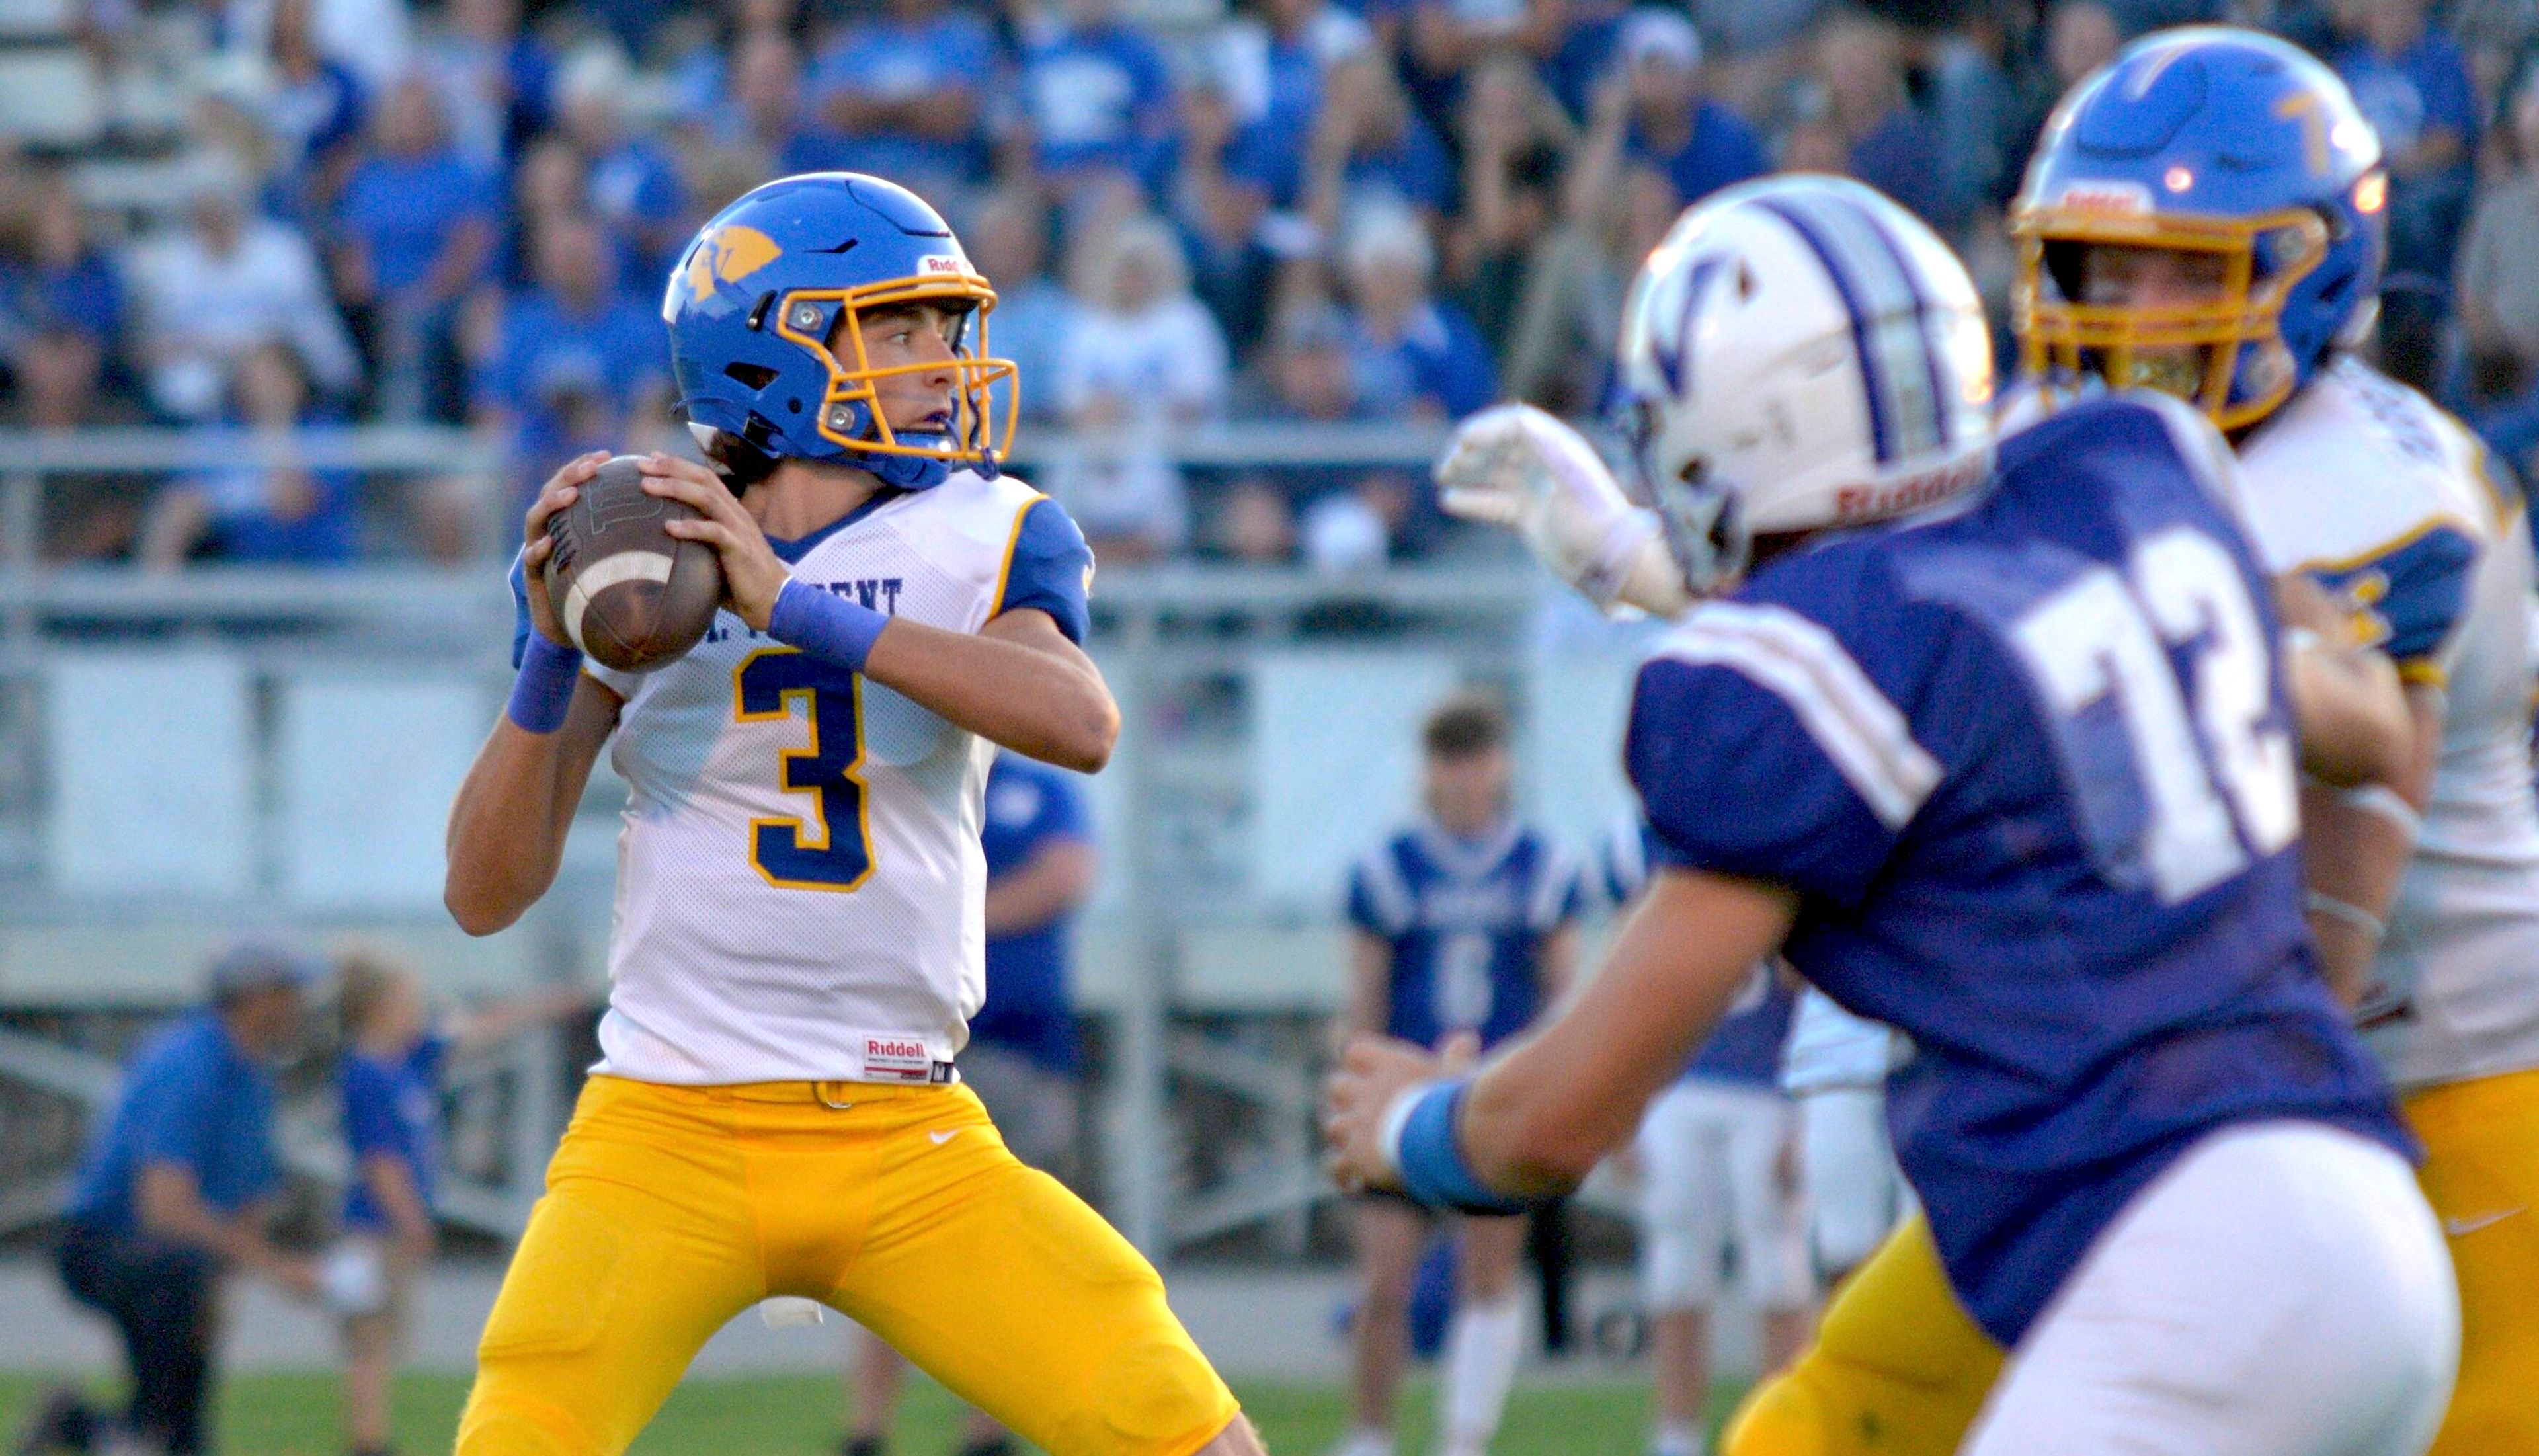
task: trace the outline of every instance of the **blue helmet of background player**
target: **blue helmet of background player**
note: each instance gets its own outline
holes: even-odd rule
[[[2228,431],[2262,420],[2310,378],[2337,346],[2354,342],[2369,323],[2385,253],[2387,179],[2378,139],[2342,82],[2325,66],[2288,42],[2244,30],[2197,27],[2158,33],[2137,42],[2065,98],[2048,123],[2010,220],[2021,253],[2013,313],[2026,374],[2051,392],[2093,376],[2115,386],[2151,386],[2191,399]],[[2215,297],[2188,305],[2093,302],[2083,276],[2088,249],[2112,245],[2213,254],[2224,286]]]
[[[718,431],[767,457],[835,461],[868,470],[892,486],[917,490],[940,483],[957,462],[993,475],[1013,429],[1014,365],[986,356],[986,323],[996,298],[939,215],[914,193],[881,178],[851,173],[818,173],[780,178],[753,189],[705,224],[669,275],[661,309],[671,336],[674,375],[691,427],[714,450]],[[865,353],[861,319],[877,310],[923,302],[957,313],[952,362],[873,367]],[[878,405],[877,381],[948,368],[955,374],[953,416],[939,431],[895,430]],[[1001,419],[991,408],[991,387],[1004,382]]]

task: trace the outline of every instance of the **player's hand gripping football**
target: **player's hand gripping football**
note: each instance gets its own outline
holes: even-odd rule
[[[1483,411],[1463,422],[1436,469],[1443,506],[1451,515],[1512,528],[1538,559],[1604,610],[1620,601],[1662,616],[1673,616],[1690,603],[1663,541],[1655,513],[1631,504],[1592,446],[1571,427],[1532,405],[1508,404]]]
[[[767,541],[764,531],[718,475],[701,463],[655,451],[643,458],[646,491],[689,505],[701,513],[701,520],[667,521],[664,529],[673,536],[706,542],[717,549],[723,571],[726,599],[732,611],[753,629],[766,630],[779,592],[791,574]]]
[[[566,462],[547,479],[525,516],[522,561],[526,601],[533,629],[551,644],[569,648],[574,646],[557,613],[546,587],[544,567],[556,544],[547,531],[547,521],[579,499],[580,487],[588,482],[612,453],[603,450],[585,452]]]
[[[1382,1143],[1386,1113],[1398,1096],[1415,1085],[1468,1071],[1477,1059],[1478,1040],[1470,1033],[1457,1033],[1435,1055],[1402,1039],[1362,1034],[1349,1039],[1337,1069],[1327,1080],[1323,1123],[1329,1171],[1339,1188],[1354,1194],[1373,1188],[1399,1188],[1400,1179]]]

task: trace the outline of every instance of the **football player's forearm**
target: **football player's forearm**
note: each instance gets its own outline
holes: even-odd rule
[[[463,931],[480,936],[512,926],[553,881],[569,828],[598,750],[613,726],[616,708],[611,695],[585,677],[577,687],[564,728],[554,733],[530,733],[506,718],[499,722],[456,797],[448,832],[445,904]]]
[[[2315,646],[2302,647],[2288,655],[2289,684],[2299,728],[2303,772],[2340,788],[2396,781],[2408,773],[2415,749],[2407,700],[2391,663],[2379,653]]]
[[[1059,633],[1044,613],[1007,613],[977,635],[952,632],[896,617],[874,642],[863,665],[864,675],[905,695],[961,728],[1040,761],[1083,772],[1098,772],[1108,761],[1120,728],[1119,710],[1091,660]],[[1006,626],[1008,617],[1039,616],[1046,628]]]

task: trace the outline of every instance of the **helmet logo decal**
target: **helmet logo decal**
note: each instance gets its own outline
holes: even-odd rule
[[[963,276],[970,271],[963,259],[955,255],[931,254],[919,259],[921,276],[947,275]]]
[[[2330,140],[2327,121],[2317,94],[2305,91],[2289,94],[2278,100],[2272,109],[2277,119],[2298,120],[2301,125],[2305,166],[2312,175],[2326,174],[2330,165]]]
[[[1723,257],[1713,256],[1697,260],[1686,276],[1681,303],[1672,336],[1660,329],[1651,340],[1651,355],[1671,395],[1681,397],[1690,381],[1688,366],[1694,318],[1710,284],[1726,261]]]
[[[673,285],[672,308],[713,298],[721,284],[739,282],[779,258],[783,249],[763,232],[745,225],[733,224],[715,229],[696,243]]]
[[[2066,184],[2052,205],[2075,212],[2094,216],[2130,216],[2150,213],[2153,209],[2149,188],[2139,182],[2117,179],[2078,179]]]

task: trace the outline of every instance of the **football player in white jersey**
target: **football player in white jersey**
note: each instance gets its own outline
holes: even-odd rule
[[[771,1295],[822,1300],[881,1336],[964,1397],[1052,1453],[1258,1453],[1233,1399],[1168,1309],[1154,1269],[1071,1193],[1014,1159],[953,1067],[984,991],[982,792],[995,743],[1077,770],[1101,767],[1118,731],[1113,699],[1081,648],[1091,557],[1063,510],[996,469],[1003,439],[988,400],[1013,368],[984,355],[992,293],[934,210],[894,183],[854,173],[812,173],[764,184],[708,222],[671,275],[663,304],[683,404],[717,470],[656,454],[645,460],[646,488],[703,513],[669,527],[720,552],[727,599],[703,644],[640,676],[580,663],[543,589],[544,526],[601,462],[588,455],[560,469],[529,513],[521,568],[521,677],[452,812],[447,902],[462,928],[481,935],[511,924],[546,889],[594,757],[607,743],[632,792],[622,832],[602,1048],[485,1331],[457,1449],[466,1456],[614,1456],[632,1441],[716,1328]]]

